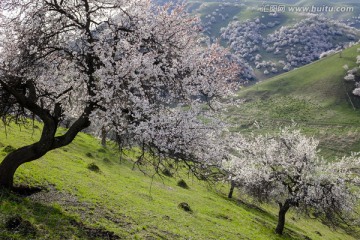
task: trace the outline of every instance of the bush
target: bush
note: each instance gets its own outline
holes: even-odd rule
[[[87,154],[86,152],[86,156],[90,158],[94,158],[93,157],[92,153],[88,152]]]
[[[184,202],[181,203],[177,206],[187,212],[193,212],[188,203]]]
[[[170,171],[170,170],[166,168],[162,170],[162,174],[169,177],[172,177],[173,175]]]
[[[6,146],[3,150],[3,152],[8,153],[10,153],[16,150],[16,148],[15,148],[10,145]]]
[[[87,168],[92,171],[99,173],[100,172],[100,168],[94,163],[89,163],[91,164],[88,164]]]
[[[185,189],[189,189],[189,187],[186,182],[182,179],[179,181],[178,180],[177,186],[181,187]]]

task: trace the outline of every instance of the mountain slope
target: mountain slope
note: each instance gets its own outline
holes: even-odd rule
[[[347,154],[351,151],[360,151],[359,137],[357,132],[360,125],[360,114],[358,109],[355,108],[359,106],[359,98],[352,96],[351,92],[343,79],[346,72],[342,67],[346,64],[351,68],[355,66],[358,45],[357,45],[343,51],[342,56],[336,54],[306,66],[278,76],[268,80],[244,89],[239,92],[237,98],[246,102],[235,107],[230,108],[228,114],[231,121],[237,124],[239,129],[245,129],[252,122],[257,121],[272,130],[276,126],[290,125],[292,120],[298,123],[305,131],[321,140],[321,145],[324,150],[324,154],[330,156],[334,154]]]
[[[317,221],[301,218],[293,213],[289,213],[284,237],[275,236],[274,229],[276,222],[276,207],[263,205],[261,209],[237,200],[226,200],[227,185],[219,185],[209,188],[208,184],[187,177],[186,173],[175,177],[152,178],[133,168],[133,161],[136,157],[134,152],[126,151],[120,162],[115,147],[102,148],[98,140],[86,134],[80,134],[72,144],[64,148],[53,151],[41,159],[32,163],[25,164],[16,174],[16,185],[40,186],[47,189],[27,197],[0,191],[0,239],[191,239],[303,239],[307,236],[312,239],[355,239],[339,230],[335,231]],[[20,128],[14,125],[8,126],[5,133],[4,125],[0,125],[0,155],[5,156],[8,151],[34,141],[39,137],[40,125],[35,123],[36,128]],[[183,202],[188,203],[193,212],[185,212],[177,206]],[[176,185],[181,177],[188,183],[190,189],[184,189]],[[151,170],[143,168],[151,176]],[[95,165],[101,170],[97,172]]]

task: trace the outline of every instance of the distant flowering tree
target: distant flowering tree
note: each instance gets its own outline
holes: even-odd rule
[[[347,70],[346,76],[344,78],[345,81],[350,82],[354,82],[353,91],[352,89],[352,94],[356,96],[360,96],[360,73],[359,66],[356,67],[351,69],[347,68],[348,69],[343,68],[346,70]],[[358,65],[360,62],[360,56],[359,54],[356,58],[356,64]]]
[[[304,136],[297,130],[282,129],[279,134],[272,136],[268,135],[256,137],[252,139],[236,137],[232,140],[239,142],[233,149],[233,157],[223,162],[223,167],[229,174],[235,186],[241,187],[249,194],[258,200],[276,202],[279,206],[278,224],[275,232],[282,235],[285,223],[285,215],[292,206],[300,211],[318,216],[322,215],[333,222],[340,216],[350,216],[356,206],[359,195],[357,189],[353,187],[355,183],[359,183],[360,178],[353,170],[359,167],[360,157],[354,154],[332,163],[327,163],[317,155],[318,141]]]
[[[62,147],[72,142],[78,133],[94,122],[102,126],[111,127],[122,140],[129,138],[145,151],[151,151],[164,159],[170,156],[176,159],[197,162],[202,166],[215,158],[206,153],[205,142],[212,139],[211,126],[202,124],[198,117],[204,112],[196,106],[205,101],[210,104],[230,90],[232,79],[236,76],[237,68],[226,56],[227,52],[217,45],[212,45],[204,50],[198,42],[198,19],[185,14],[184,6],[167,5],[160,7],[153,6],[148,0],[85,0],[79,1],[45,0],[33,1],[1,0],[0,5],[0,113],[5,122],[15,118],[19,120],[33,115],[43,123],[42,135],[38,142],[22,147],[7,155],[0,165],[0,187],[12,188],[14,173],[21,164],[38,159],[53,149]],[[60,123],[69,117],[75,119],[64,135],[55,135]]]
[[[355,78],[354,74],[350,73],[344,77],[344,80],[349,81],[354,81],[355,79]]]

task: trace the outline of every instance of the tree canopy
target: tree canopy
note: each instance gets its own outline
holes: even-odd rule
[[[358,154],[354,154],[335,161],[328,163],[318,155],[318,141],[313,138],[306,137],[298,130],[291,130],[285,127],[279,134],[257,136],[252,139],[237,136],[233,137],[233,156],[223,163],[223,167],[229,174],[230,179],[238,186],[242,188],[250,195],[260,201],[268,201],[278,203],[279,207],[279,217],[276,232],[282,234],[285,222],[285,215],[292,206],[301,212],[314,216],[322,216],[334,223],[340,220],[350,219],[359,199],[358,189],[354,187],[360,180],[356,170],[360,163]]]
[[[226,57],[227,52],[218,45],[202,46],[198,40],[199,29],[198,19],[190,16],[184,10],[184,6],[174,6],[170,4],[160,7],[153,6],[150,1],[144,0],[125,1],[121,0],[106,1],[100,0],[65,1],[59,0],[23,1],[5,0],[0,2],[0,34],[2,38],[0,44],[0,113],[5,123],[14,118],[18,120],[33,116],[42,121],[44,125],[41,138],[38,142],[16,150],[8,155],[0,165],[0,185],[6,187],[12,186],[14,173],[21,164],[37,159],[49,151],[69,144],[75,137],[77,133],[95,122],[103,126],[111,125],[121,139],[129,137],[139,145],[154,149],[161,155],[172,155],[181,159],[195,156],[192,148],[188,147],[196,139],[199,148],[206,145],[198,139],[210,139],[204,136],[208,134],[198,117],[201,112],[197,106],[203,101],[210,103],[231,89],[231,80],[236,76],[237,66]],[[55,136],[59,124],[70,117],[75,119],[65,134],[59,136]],[[193,136],[189,131],[198,133]]]

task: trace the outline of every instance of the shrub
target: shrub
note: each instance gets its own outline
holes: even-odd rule
[[[177,186],[181,187],[185,189],[189,189],[189,187],[186,182],[182,179],[178,181]]]
[[[187,212],[193,212],[188,203],[184,202],[181,203],[177,206]]]
[[[94,163],[89,163],[91,164],[88,164],[87,168],[92,171],[97,172],[97,173],[100,172],[100,168]]]
[[[166,168],[162,170],[162,174],[169,177],[172,177],[173,175],[170,171],[170,170]]]
[[[6,146],[3,150],[3,152],[8,153],[10,153],[16,150],[16,148],[15,148],[10,145]]]

